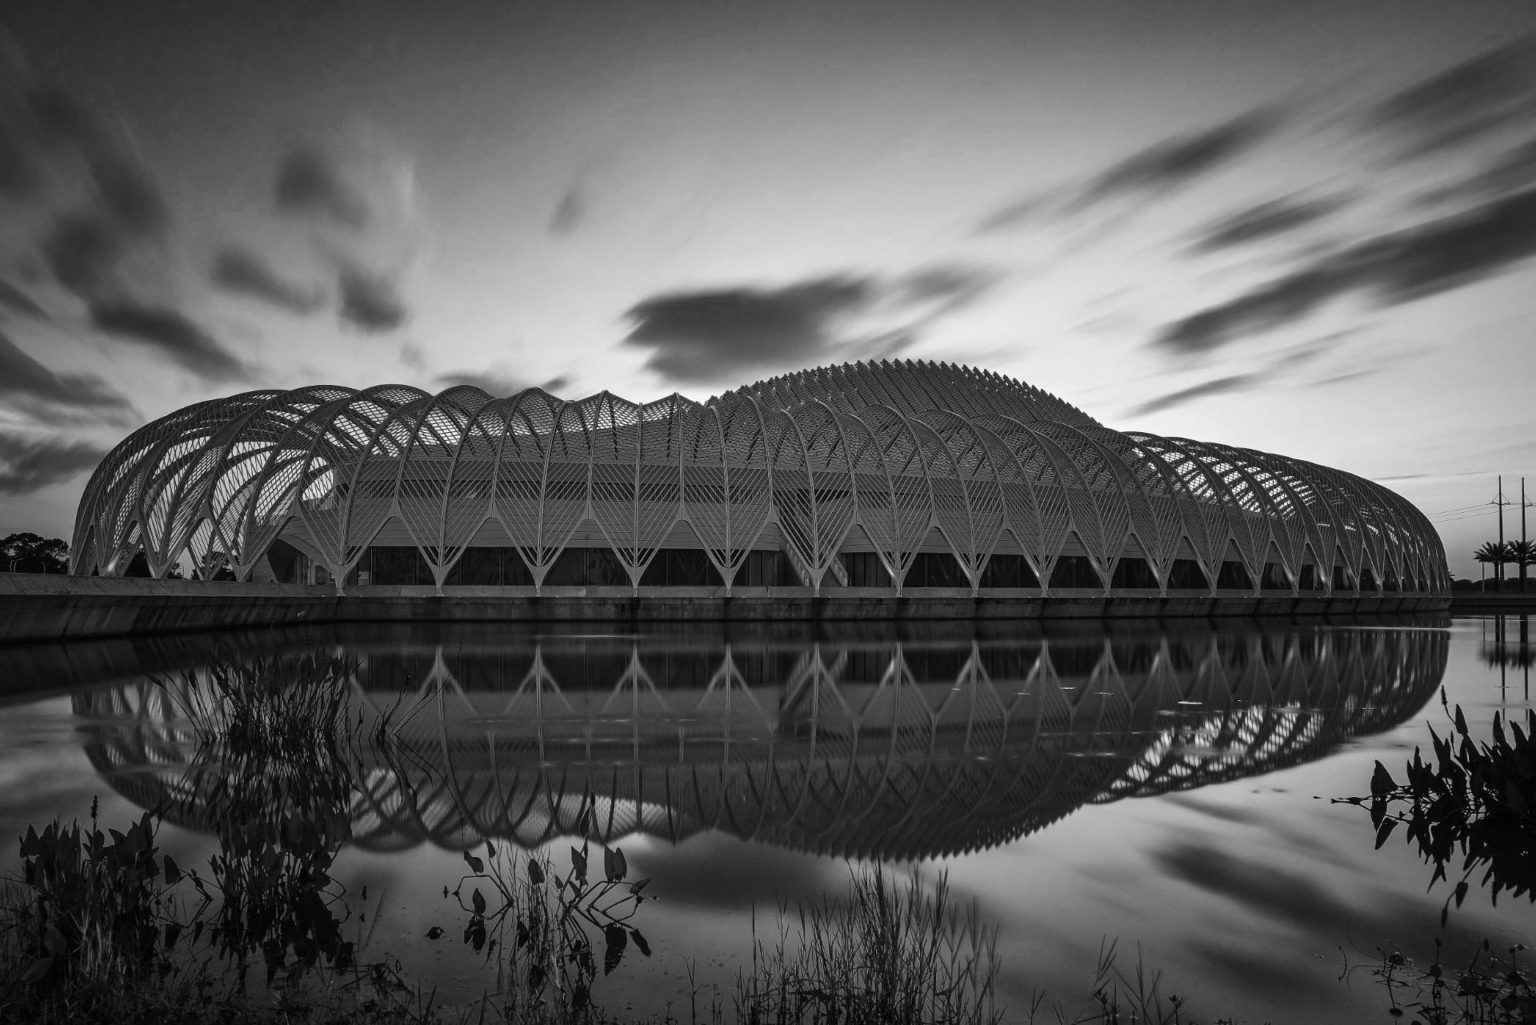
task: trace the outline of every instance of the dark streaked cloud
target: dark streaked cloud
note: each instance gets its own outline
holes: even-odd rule
[[[0,306],[12,312],[38,319],[51,319],[46,309],[40,304],[23,288],[4,278],[0,278]]]
[[[735,372],[815,361],[833,344],[838,320],[864,310],[874,297],[875,287],[866,279],[834,275],[775,288],[735,288],[663,294],[638,302],[625,314],[632,324],[626,343],[653,349],[646,366],[675,380],[693,382],[715,380]]]
[[[38,75],[15,50],[0,55],[0,195],[23,203],[51,218],[38,241],[43,262],[63,289],[89,301],[121,287],[127,261],[163,238],[171,223],[167,203],[139,157],[121,121],[95,111],[66,90]]]
[[[114,155],[109,158],[97,157],[91,161],[89,172],[100,208],[132,235],[147,236],[159,234],[169,226],[169,211],[161,192],[142,167],[135,162]]]
[[[243,379],[249,374],[246,366],[185,315],[169,308],[143,305],[127,300],[111,300],[93,304],[90,311],[93,325],[105,334],[152,349],[184,369],[208,381],[231,381]]]
[[[13,495],[28,494],[50,485],[66,481],[95,468],[108,451],[104,447],[85,441],[66,441],[52,437],[34,438],[0,432],[0,494]]]
[[[1172,139],[1144,150],[1111,167],[1093,179],[1071,205],[1082,207],[1131,192],[1159,192],[1179,187],[1222,167],[1248,152],[1274,132],[1281,120],[1277,110],[1264,109],[1250,112],[1209,129]]]
[[[742,287],[661,294],[643,301],[626,312],[632,326],[625,343],[654,349],[646,366],[678,382],[700,383],[724,380],[743,373],[835,359],[871,359],[889,357],[913,345],[934,321],[980,297],[1000,279],[995,271],[971,266],[935,264],[888,277],[848,274],[823,276],[776,287]]]
[[[326,302],[322,289],[286,279],[253,252],[240,247],[229,246],[216,253],[209,279],[221,289],[265,302],[295,314],[313,313]]]
[[[342,165],[331,155],[312,145],[302,145],[288,152],[281,162],[275,184],[275,198],[279,210],[286,213],[325,219],[352,229],[362,229],[368,225],[371,213],[367,195],[350,181]]]
[[[1052,203],[1047,196],[1033,196],[1027,198],[1011,202],[992,211],[980,220],[974,229],[976,234],[985,234],[1009,229],[1029,221],[1051,209]]]
[[[1423,204],[1481,202],[1527,188],[1536,180],[1536,136],[1499,152],[1488,160],[1483,168],[1458,181],[1431,190],[1422,197]]]
[[[1266,239],[1291,232],[1320,220],[1338,210],[1345,201],[1340,198],[1301,200],[1287,198],[1262,203],[1220,219],[1204,228],[1192,242],[1190,248],[1198,252],[1213,252]]]
[[[568,235],[574,232],[585,218],[588,206],[584,190],[578,185],[572,185],[562,196],[551,215],[548,225],[548,230],[551,235],[560,236]]]
[[[36,74],[17,54],[0,56],[0,195],[23,201],[35,201],[72,173],[71,162],[78,159],[92,204],[132,233],[152,233],[165,229],[169,219],[165,201],[119,126],[100,116],[66,90]]]
[[[998,275],[994,272],[979,268],[959,265],[935,265],[918,269],[895,280],[889,290],[896,302],[917,304],[934,303],[947,307],[953,304],[962,304],[975,298],[996,283]]]
[[[1372,108],[1367,115],[1368,126],[1391,132],[1400,142],[1404,156],[1419,156],[1446,151],[1510,128],[1527,129],[1536,110],[1536,37],[1528,36],[1404,88]]]
[[[369,333],[388,332],[401,326],[407,318],[407,312],[394,277],[342,261],[338,267],[338,283],[341,303],[339,313],[343,322]]]
[[[128,399],[99,377],[86,374],[60,374],[50,369],[15,345],[4,333],[0,333],[0,399],[18,400],[29,408],[67,407],[98,412],[112,422],[120,422],[134,410]]]
[[[42,242],[42,256],[54,279],[66,290],[88,301],[115,288],[118,269],[131,244],[121,227],[109,218],[95,212],[81,211],[62,215],[52,224]]]
[[[1226,302],[1174,322],[1161,332],[1153,343],[1182,353],[1212,350],[1244,336],[1271,330],[1305,317],[1329,301],[1351,293],[1365,293],[1383,304],[1401,303],[1482,280],[1536,255],[1536,189],[1529,189],[1459,214],[1362,242],[1319,258],[1313,263]]]
[[[1000,207],[983,217],[975,227],[978,234],[1010,228],[1037,218],[1076,214],[1104,202],[1133,195],[1160,194],[1181,188],[1238,160],[1274,134],[1285,119],[1281,109],[1273,107],[1252,111],[1212,127],[1168,139],[1129,156],[1090,177],[1086,182],[1023,198]]]
[[[1204,397],[1249,389],[1260,383],[1260,374],[1236,374],[1207,381],[1153,398],[1134,407],[1127,412],[1126,416],[1141,416],[1176,407]]]

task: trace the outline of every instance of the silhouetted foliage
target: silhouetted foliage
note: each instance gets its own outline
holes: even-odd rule
[[[216,813],[210,823],[221,845],[209,864],[222,898],[211,927],[221,952],[244,972],[248,959],[260,951],[269,985],[279,970],[312,968],[321,961],[340,970],[352,966],[353,948],[340,934],[345,907],[328,872],[340,847],[352,836],[349,805],[356,788],[348,762],[347,693],[355,665],[347,659],[312,653],[297,657],[212,665],[201,678],[189,671],[181,680],[163,680],[161,685],[198,729],[199,747],[180,790],[188,801],[198,800]]]
[[[67,542],[58,538],[45,538],[32,532],[19,532],[0,539],[0,570],[8,572],[67,573],[69,546]]]
[[[1528,710],[1526,726],[1494,716],[1491,743],[1473,741],[1462,709],[1458,705],[1453,713],[1446,707],[1455,733],[1443,738],[1431,727],[1434,762],[1427,762],[1418,748],[1406,769],[1406,781],[1400,784],[1378,760],[1371,782],[1371,798],[1349,798],[1346,803],[1369,806],[1378,849],[1400,824],[1425,861],[1434,865],[1433,882],[1447,879],[1447,866],[1461,858],[1461,876],[1441,911],[1443,923],[1453,900],[1459,908],[1470,888],[1472,875],[1480,868],[1484,871],[1478,885],[1488,886],[1494,903],[1502,891],[1536,901],[1536,739],[1536,711]]]
[[[648,879],[628,881],[628,863],[620,848],[603,845],[601,876],[593,879],[589,864],[590,844],[584,840],[581,847],[570,847],[570,869],[562,876],[549,861],[528,859],[520,872],[500,859],[497,845],[487,840],[485,860],[467,851],[462,855],[470,870],[450,894],[468,916],[463,941],[497,962],[504,1018],[511,1020],[540,1007],[557,1020],[586,1021],[595,1013],[591,990],[597,977],[596,938],[602,938],[603,976],[618,968],[630,948],[649,958],[650,944],[631,920],[644,900]],[[577,832],[589,831],[592,796],[587,794]],[[491,894],[483,893],[477,882],[485,883]]]

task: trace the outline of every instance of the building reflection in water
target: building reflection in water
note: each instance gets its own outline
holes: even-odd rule
[[[520,638],[481,631],[409,638],[383,634],[311,643],[355,658],[348,722],[359,723],[349,808],[353,844],[379,851],[430,843],[460,849],[492,837],[530,847],[577,830],[583,807],[592,807],[592,838],[612,840],[639,831],[674,843],[705,829],[818,854],[902,859],[942,856],[998,845],[1038,830],[1085,805],[1201,787],[1319,758],[1350,737],[1388,729],[1410,717],[1433,696],[1445,670],[1449,635],[1438,629],[1329,626],[1019,637],[801,641],[751,637],[713,643],[681,636]],[[138,804],[190,828],[207,828],[219,770],[196,758],[199,736],[178,711],[185,700],[143,679],[74,693],[90,758],[109,784]]]

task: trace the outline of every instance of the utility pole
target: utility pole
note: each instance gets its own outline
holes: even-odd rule
[[[1499,524],[1498,545],[1499,559],[1495,560],[1496,582],[1496,590],[1501,594],[1503,590],[1503,563],[1502,558],[1504,550],[1504,508],[1506,504],[1502,492],[1502,478],[1500,474],[1497,478],[1498,484],[1498,495],[1495,503],[1498,508],[1498,520]]]
[[[1531,504],[1526,498],[1525,483],[1525,476],[1521,477],[1521,558],[1524,559],[1527,553],[1526,510]],[[1525,563],[1520,563],[1520,577],[1522,593],[1524,593],[1526,577]]]

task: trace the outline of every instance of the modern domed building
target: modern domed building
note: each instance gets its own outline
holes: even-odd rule
[[[771,379],[698,403],[677,395],[639,405],[606,392],[571,402],[534,388],[502,399],[462,386],[435,395],[399,384],[359,390],[333,386],[251,392],[185,407],[136,431],[106,456],[83,493],[71,548],[74,574],[123,575],[139,555],[155,578],[179,564],[188,575],[302,583],[427,585],[440,594],[471,586],[540,596],[609,587],[640,595],[703,588],[728,597],[772,586],[899,596],[934,588],[980,596],[1239,594],[1345,596],[1448,593],[1444,548],[1425,516],[1397,494],[1340,470],[1231,446],[1110,430],[1081,410],[1026,383],[967,367],[922,362],[884,362],[824,367]]]

